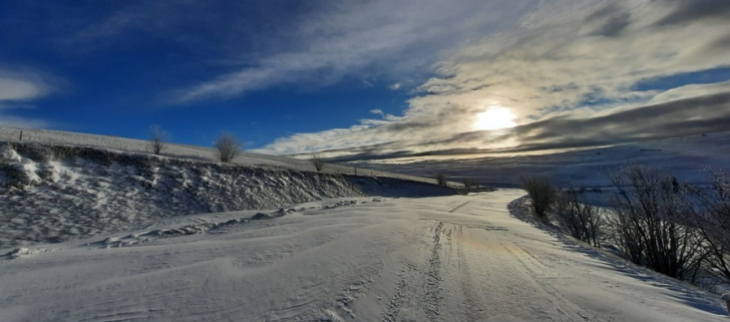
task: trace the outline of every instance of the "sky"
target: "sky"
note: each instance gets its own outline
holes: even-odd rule
[[[420,156],[465,156],[488,152],[527,152],[586,147],[730,130],[730,0],[517,0],[223,1],[209,0],[67,1],[5,0],[0,3],[0,126],[32,127],[145,139],[152,124],[168,131],[172,142],[208,146],[223,132],[234,132],[244,143],[244,148],[255,152],[301,156],[316,153],[339,160],[370,160]]]

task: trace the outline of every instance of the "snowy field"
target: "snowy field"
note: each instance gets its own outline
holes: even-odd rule
[[[20,131],[23,131],[22,143],[39,143],[51,145],[63,145],[99,148],[112,151],[130,153],[152,154],[148,141],[108,136],[69,132],[38,129],[25,129],[0,126],[0,142],[17,142],[20,138]],[[244,152],[232,161],[233,164],[248,166],[288,169],[302,171],[314,171],[314,165],[307,159],[295,159],[287,157]],[[201,161],[206,162],[217,161],[215,155],[216,151],[212,148],[196,146],[175,144],[167,144],[161,156],[179,159]],[[321,172],[337,174],[352,174],[385,177],[390,177],[431,183],[435,183],[435,179],[412,175],[396,174],[389,172],[366,169],[355,169],[351,166],[332,164],[326,164]],[[455,186],[461,184],[454,182]]]
[[[243,211],[179,217],[159,222],[144,229],[57,244],[40,245],[6,255],[0,262],[0,321],[509,321],[723,321],[728,318],[721,300],[695,288],[549,234],[509,215],[507,204],[524,194],[519,190],[502,190],[478,195],[419,198],[345,198],[306,203],[276,212]]]

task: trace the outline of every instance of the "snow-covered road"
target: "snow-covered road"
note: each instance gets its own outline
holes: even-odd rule
[[[283,217],[215,228],[203,234],[145,240],[131,247],[105,248],[79,241],[44,246],[53,250],[15,259],[0,260],[0,321],[444,321],[721,321],[727,317],[719,298],[550,235],[510,216],[506,204],[523,194],[519,190],[502,190],[473,196],[375,200],[367,197],[325,208],[333,200],[302,205],[306,210],[289,213]],[[188,222],[219,221],[250,215],[251,211],[198,216],[163,224],[172,227]]]

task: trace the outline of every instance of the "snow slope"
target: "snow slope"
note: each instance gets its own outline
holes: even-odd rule
[[[0,321],[498,321],[718,321],[727,319],[721,300],[695,288],[550,235],[509,215],[507,204],[524,193],[517,189],[476,195],[408,199],[348,198],[313,202],[274,212],[244,211],[172,218],[138,231],[15,251],[0,261]]]
[[[298,203],[329,198],[370,195],[383,196],[429,196],[455,194],[454,190],[425,183],[392,178],[379,178],[360,176],[347,176],[331,173],[319,173],[294,169],[239,165],[222,165],[214,162],[175,158],[74,146],[17,144],[0,144],[0,248],[12,245],[27,245],[39,242],[54,242],[134,228],[164,218],[201,213],[237,210],[279,208]]]
[[[53,145],[83,147],[89,147],[117,152],[123,152],[141,154],[152,154],[148,141],[116,137],[40,129],[30,129],[0,126],[0,142],[18,142],[21,130],[23,132],[22,143],[39,143],[47,145]],[[302,171],[315,171],[312,163],[308,160],[303,160],[280,156],[251,153],[244,151],[231,162],[234,164],[259,167],[280,168]],[[167,144],[162,152],[163,156],[172,158],[207,162],[216,161],[215,155],[216,151],[212,148],[196,146],[175,144]],[[356,169],[351,166],[347,166],[327,163],[321,172],[327,173],[361,175],[396,178],[429,183],[436,183],[435,179],[412,175],[396,174],[388,172],[365,169]],[[455,182],[456,187],[461,184]]]

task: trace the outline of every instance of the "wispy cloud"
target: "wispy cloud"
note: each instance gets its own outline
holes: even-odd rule
[[[145,36],[162,39],[169,45],[182,44],[185,51],[201,48],[209,68],[194,67],[205,71],[195,75],[191,85],[165,94],[168,102],[193,103],[203,100],[236,97],[252,92],[281,86],[324,87],[346,79],[369,84],[391,84],[390,90],[407,90],[414,95],[401,115],[386,114],[375,106],[372,116],[348,127],[282,137],[259,151],[287,155],[329,150],[331,155],[405,155],[467,151],[549,148],[559,146],[594,144],[672,135],[671,126],[687,122],[686,131],[709,131],[718,129],[711,119],[724,119],[730,111],[725,103],[724,89],[712,84],[673,83],[661,88],[646,89],[639,85],[680,75],[730,67],[730,27],[730,2],[713,0],[499,0],[307,1],[282,11],[279,1],[250,1],[242,2],[186,0],[177,2],[143,1],[111,5],[79,19],[58,19],[69,24],[59,42],[93,51],[95,46],[123,46]],[[517,117],[517,128],[496,131],[480,131],[474,123],[485,110],[497,107],[509,108]],[[47,94],[45,83],[13,78],[14,91],[0,92],[16,105]],[[48,11],[71,17],[76,8]],[[572,135],[563,131],[572,126]]]
[[[181,101],[191,101],[213,97],[230,97],[273,86],[304,82],[327,85],[346,77],[362,74],[379,74],[385,77],[424,72],[436,59],[445,55],[452,46],[462,41],[479,37],[483,34],[497,31],[512,23],[532,6],[532,1],[489,1],[471,0],[426,2],[413,0],[397,1],[378,0],[366,2],[356,2],[348,1],[334,5],[320,7],[318,11],[304,14],[292,27],[295,43],[254,62],[250,66],[176,93]]]
[[[7,126],[30,127],[47,127],[49,123],[43,120],[25,118],[11,115],[9,111],[13,109],[26,108],[33,108],[33,101],[46,96],[59,88],[63,83],[57,78],[47,74],[33,70],[20,70],[16,68],[11,69],[0,66],[0,125]]]
[[[453,44],[433,67],[436,75],[419,86],[421,94],[409,101],[409,107],[402,116],[389,120],[366,120],[349,128],[295,135],[277,141],[261,150],[272,153],[291,154],[330,150],[332,155],[401,155],[431,153],[435,151],[474,151],[555,148],[624,141],[720,130],[718,120],[727,121],[730,116],[730,98],[724,90],[728,84],[700,85],[675,84],[668,90],[638,90],[636,84],[684,73],[710,71],[730,65],[730,29],[722,22],[730,20],[730,3],[707,0],[636,0],[630,1],[553,1],[521,16],[514,28],[495,28],[478,39]],[[473,126],[477,115],[494,106],[510,108],[518,117],[521,125],[511,130],[493,131],[477,131]]]
[[[28,101],[42,97],[55,89],[44,79],[47,78],[35,72],[21,71],[13,71],[0,67],[0,103],[21,102]]]

